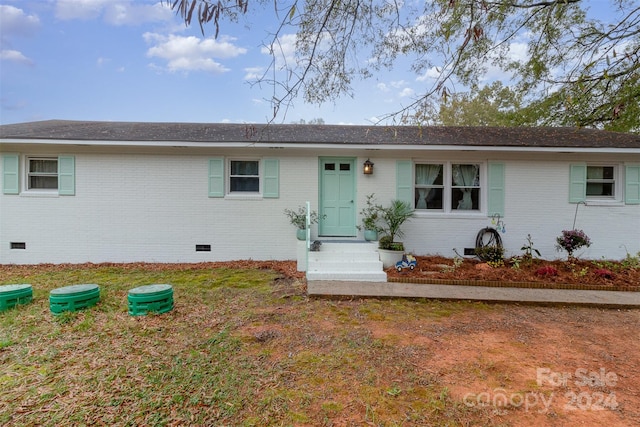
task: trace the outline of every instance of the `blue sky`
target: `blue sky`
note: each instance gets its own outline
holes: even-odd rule
[[[271,118],[272,112],[269,100],[273,91],[269,86],[250,85],[254,76],[267,68],[271,60],[261,47],[277,24],[268,7],[263,14],[250,14],[241,18],[238,24],[223,23],[219,36],[215,40],[213,26],[207,27],[203,37],[198,24],[188,29],[173,12],[156,0],[0,0],[0,124],[53,119],[82,120],[264,123]],[[284,118],[281,114],[277,121],[289,122],[322,118],[327,124],[369,124],[385,113],[395,111],[411,102],[413,96],[424,91],[429,83],[428,75],[416,76],[408,72],[408,67],[400,67],[354,84],[355,95],[320,106],[307,104],[297,99]],[[601,0],[590,0],[594,7],[605,10],[608,2]]]

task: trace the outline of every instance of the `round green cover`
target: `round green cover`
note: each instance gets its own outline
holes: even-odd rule
[[[19,304],[27,304],[31,302],[33,294],[31,284],[11,284],[9,285],[4,285],[0,286],[0,312],[14,307]]]
[[[158,293],[163,293],[172,290],[172,286],[167,284],[155,284],[151,285],[148,285],[135,288],[129,290],[129,294],[135,295],[139,294],[148,295],[152,295]]]
[[[12,284],[8,285],[4,285],[0,286],[0,297],[3,297],[9,295],[23,294],[32,293],[32,286],[29,284]]]
[[[99,289],[99,286],[95,284],[79,284],[77,285],[73,285],[54,289],[50,291],[50,295],[56,296],[57,295],[69,295],[86,293],[92,291]]]

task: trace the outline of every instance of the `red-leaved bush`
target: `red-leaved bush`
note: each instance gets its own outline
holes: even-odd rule
[[[536,270],[535,274],[539,276],[556,276],[558,275],[558,271],[555,267],[551,266],[544,266]]]
[[[604,268],[600,269],[596,269],[594,272],[597,276],[606,279],[613,279],[615,275],[614,274],[614,273],[607,269],[602,269]]]

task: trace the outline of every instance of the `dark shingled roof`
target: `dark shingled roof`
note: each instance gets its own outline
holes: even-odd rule
[[[581,128],[568,128],[438,127],[396,126],[354,126],[332,125],[195,123],[159,123],[75,121],[52,120],[36,122],[4,125],[0,126],[0,139],[17,141],[21,139],[50,140],[160,142],[165,141],[199,143],[230,142],[336,144],[374,145],[391,144],[395,145],[496,147],[559,148],[640,148],[640,135]]]

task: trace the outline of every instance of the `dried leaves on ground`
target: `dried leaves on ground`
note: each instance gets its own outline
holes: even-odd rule
[[[214,425],[276,426],[445,425],[527,426],[640,425],[640,310],[566,306],[545,307],[411,299],[345,298],[308,298],[294,262],[243,262],[209,264],[125,264],[66,266],[0,266],[0,283],[32,283],[35,301],[0,314],[0,424],[10,426],[37,425],[164,425],[171,426]],[[147,283],[172,283],[176,307],[166,314],[135,317],[127,315],[127,289]],[[99,283],[102,299],[94,308],[57,316],[50,314],[47,297],[49,290],[73,283]]]

